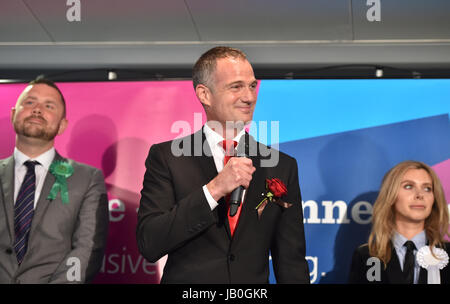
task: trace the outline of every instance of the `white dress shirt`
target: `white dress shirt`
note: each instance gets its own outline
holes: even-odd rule
[[[47,173],[56,153],[53,146],[51,149],[35,158],[31,158],[26,155],[20,151],[16,147],[14,150],[15,172],[14,191],[14,204],[15,204],[21,185],[25,177],[27,171],[27,167],[23,164],[29,160],[34,161],[38,161],[40,164],[35,166],[36,182],[36,188],[34,202],[34,208],[36,208],[36,205],[43,187],[44,181]]]
[[[224,163],[225,152],[222,146],[222,142],[224,138],[209,127],[207,123],[206,123],[203,128],[205,135],[207,141],[212,153],[218,174],[222,171],[224,166],[223,161]],[[204,184],[203,189],[204,193],[209,204],[212,211],[218,206],[218,202],[214,199],[205,185]],[[245,133],[245,129],[242,129],[233,140],[239,143],[239,141]]]

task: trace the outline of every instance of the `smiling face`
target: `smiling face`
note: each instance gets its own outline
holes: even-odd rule
[[[227,122],[242,122],[245,124],[249,123],[252,119],[257,97],[257,81],[255,78],[253,70],[249,62],[240,58],[227,57],[218,59],[217,58],[216,67],[211,80],[210,85],[206,86],[201,84],[197,86],[196,91],[198,97],[204,106],[208,121],[218,121],[225,128]]]
[[[25,139],[37,139],[49,142],[53,141],[56,135],[61,134],[65,129],[67,125],[67,121],[64,117],[64,106],[60,96],[57,90],[45,84],[35,84],[27,87],[18,99],[16,106],[12,109],[11,118],[18,140]]]
[[[434,201],[433,185],[432,180],[428,172],[423,169],[408,169],[405,173],[402,179],[398,190],[397,199],[394,205],[396,222],[415,223],[424,224],[425,220],[431,213]]]

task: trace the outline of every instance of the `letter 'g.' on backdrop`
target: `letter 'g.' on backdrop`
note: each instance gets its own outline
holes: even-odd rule
[[[448,202],[450,198],[450,79],[433,79],[425,80],[412,79],[404,80],[260,80],[258,101],[251,130],[256,139],[275,146],[297,159],[303,203],[308,262],[310,267],[311,283],[346,283],[353,249],[366,241],[369,233],[372,207],[383,176],[387,170],[399,162],[407,159],[420,160],[432,166],[442,180]],[[110,224],[109,237],[103,265],[95,281],[99,283],[158,283],[164,262],[149,263],[138,253],[135,234],[140,195],[145,168],[144,164],[149,148],[153,144],[186,135],[199,129],[205,121],[203,110],[195,96],[191,81],[163,81],[159,82],[120,82],[64,83],[58,84],[67,101],[68,128],[56,141],[56,149],[63,155],[102,169],[105,176],[109,196]],[[0,158],[13,154],[14,134],[10,121],[10,110],[26,84],[1,84],[0,89]],[[271,274],[271,283],[276,281]]]

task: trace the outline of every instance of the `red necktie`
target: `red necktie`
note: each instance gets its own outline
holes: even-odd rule
[[[224,162],[224,166],[226,165],[230,158],[234,156],[235,154],[235,147],[239,144],[235,141],[231,140],[223,140],[222,142],[222,146],[225,152]],[[233,237],[235,229],[237,225],[241,211],[242,203],[239,207],[237,212],[235,216],[231,217],[230,218],[229,211],[229,201],[230,195],[227,195],[225,199],[227,203],[227,214],[230,228],[231,236]]]

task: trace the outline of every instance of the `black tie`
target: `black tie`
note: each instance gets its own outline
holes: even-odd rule
[[[27,161],[24,163],[27,168],[27,172],[23,181],[16,200],[14,211],[15,215],[14,219],[15,237],[14,248],[17,256],[17,260],[20,265],[27,250],[28,239],[31,226],[31,222],[34,214],[35,184],[36,177],[35,172],[35,165],[40,163],[33,161]]]
[[[406,241],[404,245],[407,249],[405,256],[404,264],[403,267],[403,271],[405,279],[405,283],[409,284],[413,284],[414,282],[414,270],[415,262],[414,251],[416,248],[415,244],[411,241],[409,240],[407,241]]]

